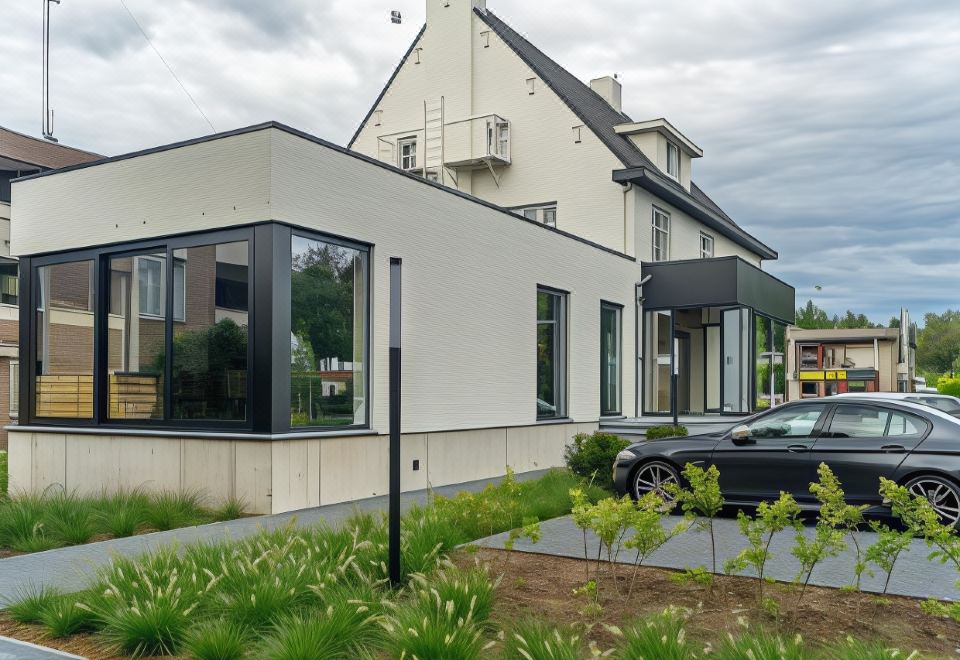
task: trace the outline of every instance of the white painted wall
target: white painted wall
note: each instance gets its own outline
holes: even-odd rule
[[[636,229],[634,235],[635,245],[634,252],[640,260],[648,261],[652,260],[652,235],[653,207],[656,206],[668,212],[671,218],[670,260],[678,260],[700,258],[700,245],[699,238],[701,230],[714,238],[714,257],[737,256],[754,265],[761,266],[761,259],[755,254],[701,223],[682,211],[658,198],[643,188],[634,186],[631,194],[634,196],[633,215]]]
[[[18,254],[54,251],[228,226],[271,218],[373,244],[372,263],[373,303],[373,428],[381,433],[387,430],[388,257],[404,258],[404,430],[409,433],[535,424],[535,296],[538,283],[569,291],[568,410],[576,422],[596,422],[599,412],[599,319],[601,299],[623,304],[623,411],[634,411],[633,292],[641,271],[638,264],[507,213],[491,209],[443,189],[277,129],[266,129],[16,183],[13,229]],[[141,227],[134,222],[142,217],[149,221]]]
[[[535,83],[535,94],[529,94],[527,80],[536,76],[524,62],[491,30],[488,39],[481,35],[490,28],[472,12],[470,0],[450,0],[449,7],[443,7],[443,0],[428,0],[427,28],[416,48],[421,48],[419,65],[412,56],[404,65],[379,104],[381,125],[375,127],[373,117],[361,130],[352,149],[377,158],[378,150],[377,136],[424,130],[423,100],[437,100],[443,95],[447,122],[494,112],[511,122],[511,165],[498,168],[499,186],[487,170],[461,171],[458,188],[502,206],[511,207],[557,201],[557,227],[629,254],[634,249],[624,232],[624,203],[621,185],[612,182],[611,172],[622,165],[591,131],[583,128],[579,145],[574,140],[573,128],[583,123],[539,78]]]

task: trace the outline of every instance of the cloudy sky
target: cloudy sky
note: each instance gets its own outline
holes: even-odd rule
[[[851,308],[885,322],[905,303],[914,315],[960,307],[960,8],[955,0],[807,0],[671,0],[550,1],[488,0],[489,7],[582,79],[618,72],[624,85],[624,108],[635,120],[665,116],[703,148],[706,156],[695,164],[694,177],[735,219],[780,252],[781,259],[765,267],[796,286],[798,303],[810,298],[834,314]],[[274,119],[345,144],[424,20],[424,0],[125,0],[161,53],[173,67],[218,131]],[[65,143],[111,155],[208,133],[210,127],[171,77],[118,0],[65,0],[53,8],[51,98],[56,114],[55,134]],[[33,134],[40,132],[41,2],[0,0],[4,38],[0,42],[0,125]],[[403,25],[390,24],[389,11],[402,11]]]

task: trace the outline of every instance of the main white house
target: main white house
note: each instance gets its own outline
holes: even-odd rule
[[[274,122],[21,178],[12,184],[11,251],[20,258],[20,418],[9,430],[10,487],[38,490],[56,483],[79,492],[142,486],[170,490],[201,488],[217,497],[239,496],[253,512],[276,512],[382,494],[387,484],[389,263],[402,258],[402,487],[409,490],[558,465],[573,434],[673,413],[702,416],[745,413],[783,401],[783,327],[793,319],[793,289],[759,269],[777,254],[738,226],[691,181],[691,162],[701,151],[663,119],[636,123],[619,110],[619,84],[608,77],[586,87],[484,8],[467,0],[427,0],[427,22],[347,149]]]
[[[427,20],[350,142],[351,149],[502,206],[524,216],[583,237],[656,266],[643,272],[653,276],[638,296],[645,299],[643,321],[628,348],[638,363],[637,399],[620,406],[619,396],[606,397],[600,415],[743,413],[783,400],[784,326],[793,320],[793,290],[759,270],[763,260],[777,259],[777,253],[740,227],[692,181],[693,162],[704,152],[664,118],[635,121],[621,107],[621,85],[615,78],[602,77],[585,84],[560,66],[478,0],[426,0]],[[673,366],[679,375],[675,402],[671,400],[669,374]],[[689,260],[714,260],[695,264],[662,264]]]

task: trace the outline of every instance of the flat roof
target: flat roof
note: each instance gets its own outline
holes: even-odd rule
[[[78,163],[53,170],[44,171],[13,179],[14,184],[35,179],[60,175],[79,170],[91,168],[182,148],[193,145],[266,130],[276,129],[350,157],[389,171],[398,176],[404,177],[487,208],[509,215],[512,219],[527,223],[632,262],[638,262],[634,257],[569,232],[524,217],[508,209],[461,191],[403,170],[395,166],[354,151],[277,121],[269,121],[228,131],[221,132],[100,159],[95,161]]]

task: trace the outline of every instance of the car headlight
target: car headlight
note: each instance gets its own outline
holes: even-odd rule
[[[635,459],[636,455],[628,449],[624,449],[619,452],[616,457],[616,462]]]

